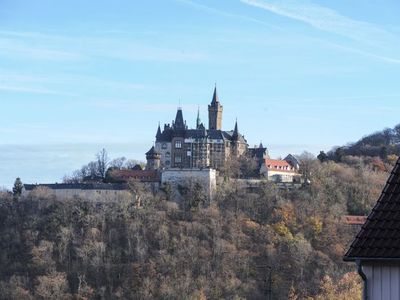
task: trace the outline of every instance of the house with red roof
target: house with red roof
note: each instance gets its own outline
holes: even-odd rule
[[[291,161],[266,158],[265,157],[264,162],[261,166],[260,171],[261,176],[266,177],[269,181],[278,182],[300,182],[301,176],[298,171],[298,167],[290,162]]]

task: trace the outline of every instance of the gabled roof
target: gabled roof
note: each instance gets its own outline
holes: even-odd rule
[[[266,166],[268,170],[273,171],[285,172],[292,173],[297,173],[297,172],[287,161],[283,160],[279,160],[267,158],[265,160],[265,166]]]
[[[292,168],[292,167],[288,162],[284,160],[280,160],[267,158],[265,159],[265,163],[268,167],[269,164],[271,167],[279,166],[283,167],[287,167]]]
[[[358,259],[363,260],[400,260],[400,158],[394,167],[383,191],[375,206],[344,257],[344,260],[349,261]]]

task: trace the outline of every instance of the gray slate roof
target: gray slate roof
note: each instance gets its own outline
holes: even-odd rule
[[[71,189],[92,190],[123,190],[127,189],[127,185],[125,184],[99,183],[78,183],[74,184],[24,184],[24,187],[26,191],[31,191],[38,187],[43,187],[55,190],[60,189]]]
[[[380,259],[393,260],[400,260],[400,158],[394,167],[383,191],[375,206],[350,247],[343,260],[349,261],[358,259],[365,260],[376,260]]]

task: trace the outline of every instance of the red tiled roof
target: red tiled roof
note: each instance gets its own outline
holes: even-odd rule
[[[343,222],[348,225],[363,225],[365,222],[367,218],[367,216],[359,216],[351,215],[347,215],[342,218],[342,220]]]
[[[267,158],[265,160],[265,164],[268,169],[272,171],[274,170],[279,171],[284,171],[295,172],[295,170],[287,161],[283,160],[278,160]]]
[[[160,179],[158,171],[154,170],[115,170],[111,172],[111,176],[114,180],[121,181],[127,181],[130,179],[136,179],[145,182],[150,182],[159,181]]]

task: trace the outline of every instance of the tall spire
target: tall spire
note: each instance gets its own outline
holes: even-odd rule
[[[238,129],[237,118],[236,120],[234,130],[232,135],[232,139],[236,141],[237,140],[239,139],[239,133]]]
[[[200,110],[198,106],[198,109],[196,123],[196,129],[199,129],[201,123],[200,114]]]
[[[161,137],[162,133],[161,132],[160,124],[159,122],[157,131],[156,136],[156,141],[158,141]]]
[[[217,105],[215,104],[219,103],[219,101],[217,93],[217,88],[215,83],[215,86],[212,100],[211,104],[213,105]]]

